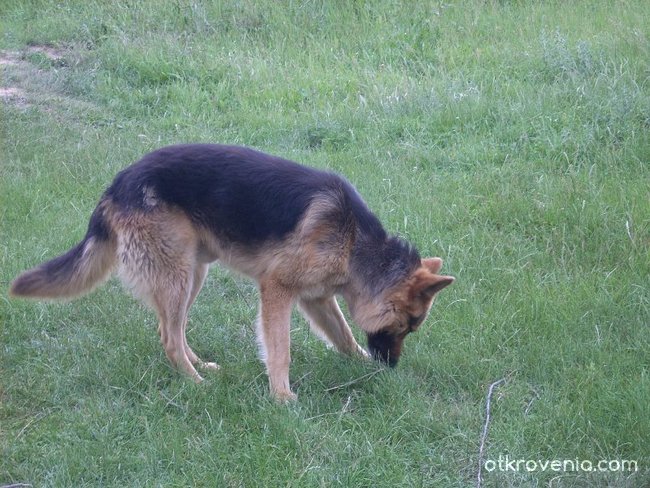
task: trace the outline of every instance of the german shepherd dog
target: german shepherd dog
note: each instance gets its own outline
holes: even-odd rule
[[[307,167],[243,147],[203,144],[169,146],[155,151],[118,173],[92,213],[85,238],[68,252],[19,275],[11,285],[12,296],[48,299],[72,297],[87,293],[116,271],[127,287],[156,311],[159,321],[158,331],[169,362],[197,381],[203,380],[196,369],[219,369],[216,363],[202,361],[188,345],[185,335],[189,309],[203,285],[210,263],[217,261],[255,280],[259,284],[260,300],[257,335],[268,374],[271,394],[278,400],[295,399],[289,384],[290,346],[290,315],[295,302],[318,335],[344,354],[373,357],[392,366],[397,365],[405,336],[417,329],[425,319],[435,295],[455,279],[438,274],[443,263],[440,258],[421,259],[416,249],[401,239],[388,234],[349,181],[336,174]],[[342,295],[355,322],[367,333],[369,354],[356,341],[334,297]]]

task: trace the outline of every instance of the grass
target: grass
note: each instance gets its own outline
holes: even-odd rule
[[[407,341],[400,368],[389,371],[327,351],[296,314],[292,334],[292,380],[300,401],[288,407],[271,402],[254,340],[256,290],[250,283],[215,267],[193,310],[189,339],[201,356],[220,362],[223,371],[196,387],[169,367],[157,339],[154,316],[127,296],[115,280],[90,296],[65,305],[0,300],[0,484],[22,483],[38,486],[475,486],[488,385],[506,378],[493,394],[485,460],[636,460],[638,471],[483,470],[484,486],[647,486],[650,481],[650,226],[650,6],[641,0],[577,2],[324,2],[5,1],[0,7],[1,92],[0,265],[3,291],[17,273],[63,251],[79,240],[98,197],[117,171],[151,150],[169,143],[203,141],[242,144],[347,175],[390,230],[410,239],[426,255],[440,255],[457,282],[442,293],[426,326]]]

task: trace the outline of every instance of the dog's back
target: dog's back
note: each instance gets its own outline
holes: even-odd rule
[[[118,208],[145,212],[153,210],[160,203],[181,209],[197,224],[208,228],[218,236],[248,245],[255,245],[270,239],[281,239],[295,228],[316,195],[339,192],[345,183],[338,175],[308,167],[243,147],[201,144],[171,146],[152,152],[117,175],[114,181],[105,194]]]

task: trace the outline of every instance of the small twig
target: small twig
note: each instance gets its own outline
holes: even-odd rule
[[[632,228],[632,226],[629,219],[625,221],[625,226],[627,234],[632,244],[636,247],[636,243],[633,236],[631,226]]]
[[[350,406],[352,400],[352,396],[350,395],[349,395],[345,404],[339,414],[339,421],[341,420],[343,416],[347,413]]]
[[[312,373],[309,371],[306,373],[296,380],[297,381],[292,382],[292,386],[299,385],[301,385],[305,379],[309,377]]]
[[[49,411],[41,412],[27,422],[23,427],[18,433],[13,441],[17,441],[31,425],[35,423],[40,421],[54,412],[51,408]],[[1,488],[5,487],[0,487]]]
[[[539,393],[534,389],[533,390],[534,395],[532,397],[529,401],[525,409],[524,414],[524,415],[528,415],[534,401],[539,399],[540,397]]]
[[[347,387],[365,380],[383,371],[383,369],[378,369],[360,377],[350,381],[343,384],[334,386],[324,390],[326,392],[334,391],[340,389]]]
[[[255,311],[255,308],[248,299],[246,295],[239,285],[236,279],[230,278],[235,287],[239,296],[240,296],[246,305],[251,311]],[[257,319],[253,324],[249,323],[248,328],[252,333],[256,333],[256,329]]]
[[[245,294],[239,285],[239,283],[234,278],[231,280],[235,287],[238,293],[245,303],[251,310],[255,310],[255,308],[250,302]]]
[[[159,391],[159,393],[167,402],[168,403],[164,406],[166,407],[173,406],[184,412],[186,412],[187,409],[181,405],[176,402],[175,403],[176,398],[182,394],[184,390],[184,386],[180,391],[170,398],[162,391]]]
[[[489,388],[486,400],[486,416],[480,443],[478,465],[477,484],[477,488],[480,488],[482,484],[482,469],[484,453],[485,444],[487,436],[490,419],[491,398],[494,389],[498,386],[506,381],[505,377],[489,385]]]

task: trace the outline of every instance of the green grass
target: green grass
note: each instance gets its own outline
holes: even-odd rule
[[[1,320],[0,343],[0,483],[51,486],[475,486],[488,385],[503,377],[507,381],[494,391],[484,458],[538,460],[637,460],[638,472],[483,471],[484,486],[649,486],[650,472],[650,5],[646,1],[513,2],[195,2],[5,1],[0,6],[1,89],[11,88],[0,107]],[[6,299],[9,282],[19,272],[65,250],[80,239],[99,195],[117,171],[152,149],[171,143],[197,141],[242,144],[344,174],[356,185],[389,230],[409,238],[426,255],[440,255],[457,282],[442,293],[427,324],[406,342],[401,366],[390,371],[327,351],[296,314],[292,336],[292,381],[300,401],[287,407],[272,403],[254,340],[255,286],[216,267],[193,310],[189,339],[199,354],[220,363],[224,369],[197,387],[169,367],[159,344],[153,315],[127,296],[116,281],[72,303],[46,304]]]

